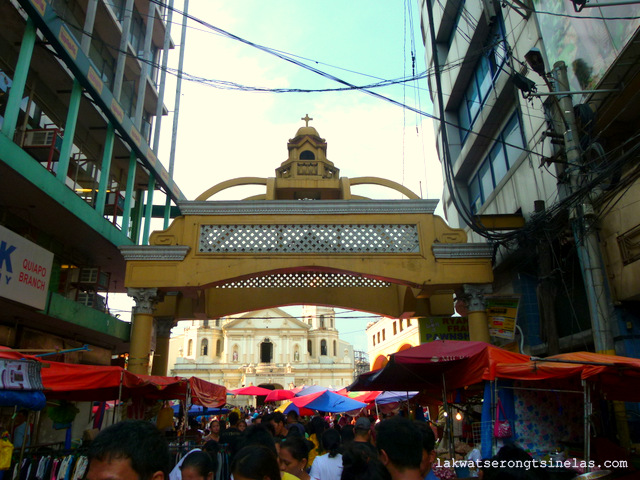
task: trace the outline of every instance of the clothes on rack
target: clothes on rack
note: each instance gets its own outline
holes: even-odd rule
[[[83,480],[87,470],[88,464],[88,459],[85,455],[77,454],[65,454],[59,455],[52,454],[48,455],[29,455],[24,458],[21,463],[16,461],[12,469],[12,475],[11,480]]]

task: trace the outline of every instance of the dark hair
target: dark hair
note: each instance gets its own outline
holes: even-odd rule
[[[277,456],[277,452],[275,442],[273,436],[265,425],[259,424],[249,425],[240,438],[238,445],[238,449],[245,447],[256,445],[260,445],[265,447],[272,451]]]
[[[419,468],[422,458],[422,436],[420,431],[414,422],[404,417],[394,416],[379,423],[377,427],[376,444],[379,451],[384,450],[391,463],[399,469],[412,468]]]
[[[218,441],[213,440],[209,440],[203,445],[202,450],[207,453],[210,457],[212,461],[213,465],[213,472],[217,472],[219,463],[218,456],[221,450],[220,446]]]
[[[191,468],[195,470],[197,474],[207,480],[209,473],[213,473],[215,468],[211,457],[206,451],[196,451],[188,454],[184,459],[180,467],[181,472],[186,468]]]
[[[270,420],[276,423],[284,423],[286,422],[286,418],[282,412],[273,412],[270,417]]]
[[[170,467],[170,455],[167,441],[161,432],[151,423],[140,420],[126,420],[110,426],[101,431],[92,442],[88,451],[89,461],[95,460],[106,461],[117,459],[130,459],[132,469],[138,474],[139,480],[148,480],[158,471],[163,472],[165,478],[168,478]]]
[[[297,412],[294,410],[292,410],[287,413],[287,419],[290,418],[297,422],[299,420],[299,416]]]
[[[321,439],[321,443],[324,450],[329,452],[329,458],[334,458],[339,452],[340,445],[342,440],[340,433],[336,430],[331,428],[323,432]]]
[[[309,430],[310,434],[315,434],[319,442],[321,437],[321,436],[324,431],[326,427],[324,419],[318,416],[314,416],[311,420],[309,424]]]
[[[232,427],[236,426],[240,418],[238,413],[235,411],[233,411],[229,413],[228,418],[229,425]]]
[[[287,449],[291,454],[293,458],[299,461],[308,459],[309,451],[309,446],[306,440],[299,436],[294,436],[285,438],[280,445],[280,449]]]
[[[342,454],[343,470],[341,476],[341,480],[390,480],[391,476],[379,459],[372,445],[362,442],[350,442],[344,449]]]
[[[434,450],[436,441],[434,432],[433,431],[428,423],[423,421],[415,420],[414,422],[420,431],[422,438],[422,449],[428,452],[432,452]]]
[[[345,445],[354,440],[355,436],[354,430],[354,426],[350,424],[348,424],[343,426],[340,432],[340,433],[342,440],[342,444]]]
[[[266,477],[270,480],[280,480],[280,470],[278,460],[276,454],[267,447],[260,445],[252,445],[243,448],[236,454],[231,464],[230,470],[234,477],[241,476],[248,479],[255,480],[262,480]]]

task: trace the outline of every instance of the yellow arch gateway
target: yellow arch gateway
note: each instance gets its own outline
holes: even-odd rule
[[[491,245],[467,243],[465,231],[451,228],[439,217],[433,214],[438,200],[423,200],[395,182],[372,177],[350,180],[339,176],[339,171],[325,156],[326,144],[313,127],[302,127],[289,143],[289,158],[276,171],[276,177],[265,179],[250,177],[223,182],[203,193],[197,200],[179,203],[181,214],[166,230],[152,233],[149,246],[120,247],[127,262],[126,285],[137,303],[132,332],[131,370],[147,373],[154,319],[169,319],[170,326],[178,319],[215,318],[246,311],[293,304],[317,304],[359,310],[397,318],[451,314],[453,310],[452,294],[469,284],[486,285],[493,281]],[[408,200],[370,200],[351,196],[351,184],[378,184],[402,192]],[[224,189],[245,184],[266,185],[266,195],[243,201],[217,201],[208,199]],[[470,337],[476,340],[489,340],[486,315],[480,310],[470,317]],[[163,349],[160,335],[156,341],[156,352]]]

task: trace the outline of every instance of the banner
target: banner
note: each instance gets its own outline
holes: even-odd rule
[[[520,299],[519,296],[496,297],[486,296],[485,301],[486,309],[490,331],[490,335],[494,337],[513,340],[515,336],[515,332],[518,308]]]
[[[469,340],[469,336],[468,321],[467,317],[442,316],[440,317],[434,317],[418,318],[419,328],[420,344],[437,340]]]
[[[43,386],[41,376],[41,365],[38,361],[24,360],[0,359],[0,390],[43,390]]]
[[[0,296],[12,300],[43,310],[45,309],[54,254],[0,225]]]

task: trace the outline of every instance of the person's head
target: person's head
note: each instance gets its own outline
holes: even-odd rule
[[[303,472],[307,465],[309,450],[306,440],[301,437],[289,437],[280,443],[279,454],[280,469],[295,476],[299,476]]]
[[[275,412],[270,415],[269,421],[274,426],[275,435],[280,437],[286,435],[287,431],[285,423],[286,423],[286,419],[283,413],[279,412]]]
[[[325,422],[323,418],[319,416],[314,416],[311,420],[309,424],[309,434],[315,434],[317,439],[320,440],[321,436],[324,431],[326,427]]]
[[[230,427],[237,427],[237,425],[239,421],[239,414],[235,411],[233,411],[229,413],[228,418],[228,422]]]
[[[324,431],[321,438],[321,443],[324,451],[328,451],[330,459],[331,458],[335,457],[339,452],[341,441],[341,435],[336,429],[331,428]]]
[[[14,425],[19,425],[23,423],[27,420],[28,416],[28,410],[24,409],[21,409],[16,413],[14,421]]]
[[[237,425],[237,427],[240,432],[244,432],[246,430],[247,426],[247,422],[244,420],[240,420]]]
[[[238,448],[241,448],[254,445],[260,445],[265,447],[272,451],[277,456],[276,444],[272,435],[264,425],[257,425],[251,424],[253,425],[247,427],[247,428],[240,438]]]
[[[252,445],[243,448],[236,454],[232,461],[230,470],[234,480],[280,480],[280,472],[277,455],[267,447],[260,445]]]
[[[294,410],[292,410],[287,413],[287,415],[286,420],[288,424],[297,423],[299,422],[299,418],[298,413]]]
[[[354,440],[354,426],[350,424],[346,424],[348,425],[345,425],[341,428],[340,433],[342,440],[342,444],[345,445]]]
[[[202,450],[209,455],[212,461],[213,465],[213,470],[215,473],[218,469],[219,460],[218,462],[218,454],[221,450],[220,445],[217,441],[213,440],[209,440],[203,444]]]
[[[164,436],[153,424],[139,420],[127,420],[113,425],[101,431],[92,442],[88,452],[89,466],[86,480],[161,480],[168,479],[170,467],[170,456],[168,444]]]
[[[431,469],[431,465],[435,460],[436,456],[435,445],[435,435],[429,424],[423,421],[415,421],[415,424],[420,431],[422,439],[422,460],[420,466],[420,472],[422,477],[426,476]]]
[[[184,459],[180,467],[181,473],[181,478],[184,480],[213,480],[214,474],[214,465],[211,457],[206,451],[196,451],[188,454]]]
[[[209,427],[212,434],[219,434],[221,428],[219,420],[212,420]]]
[[[389,473],[382,464],[371,445],[361,442],[352,442],[345,446],[342,454],[343,470],[341,476],[341,480],[386,480],[390,479]]]
[[[398,416],[394,416],[379,423],[377,428],[376,445],[382,462],[387,468],[393,477],[393,471],[403,472],[407,470],[419,469],[422,459],[422,436],[419,429],[412,421],[407,418]]]
[[[371,432],[370,428],[371,424],[370,420],[366,417],[359,417],[356,421],[354,427],[354,436],[357,441],[369,441]]]

